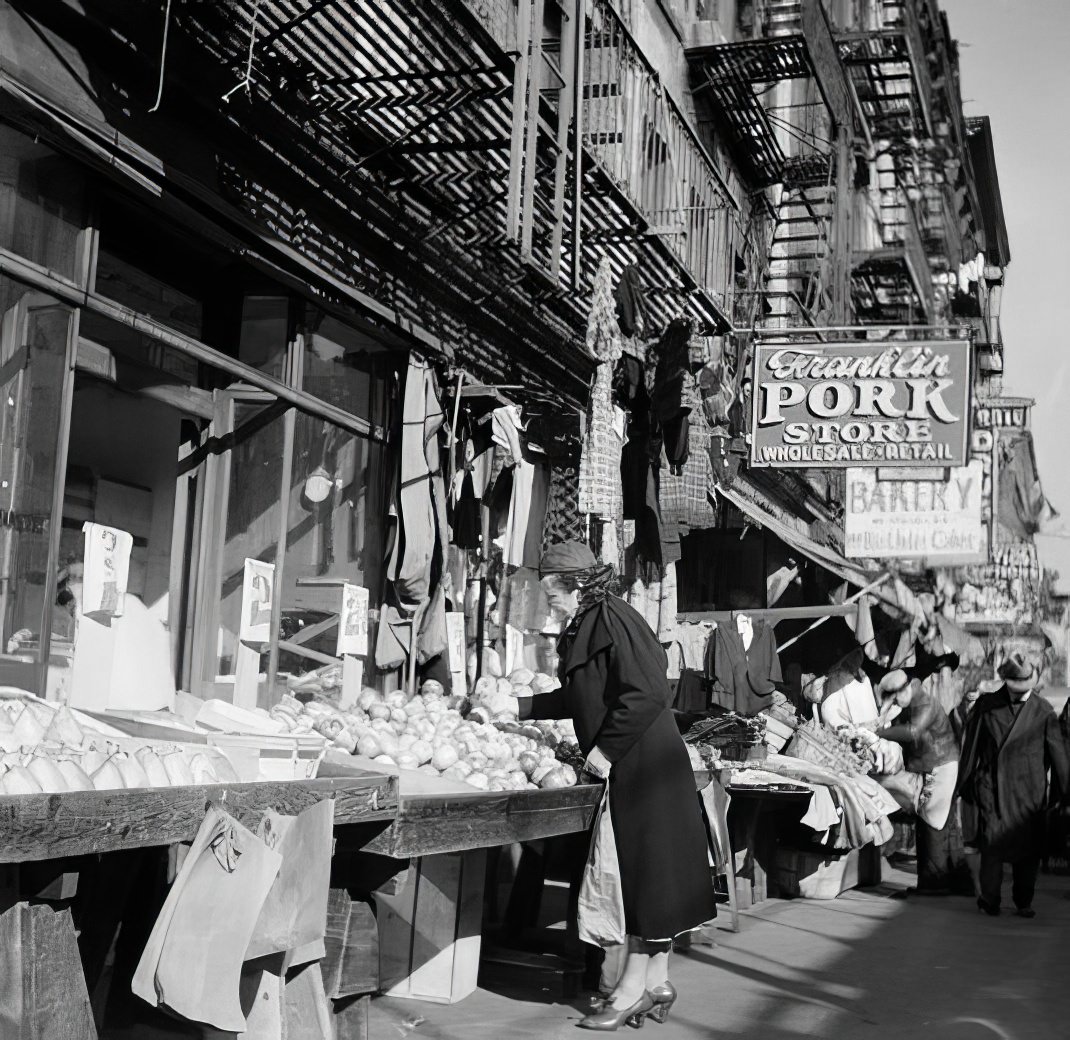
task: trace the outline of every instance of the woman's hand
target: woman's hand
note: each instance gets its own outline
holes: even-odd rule
[[[599,780],[607,780],[613,765],[596,746],[589,753],[584,763],[583,772]]]

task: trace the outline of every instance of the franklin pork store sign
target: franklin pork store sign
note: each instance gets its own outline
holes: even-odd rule
[[[983,469],[980,461],[973,461],[967,466],[952,469],[948,480],[878,480],[875,469],[849,468],[846,475],[845,555],[850,558],[923,558],[939,560],[941,564],[977,562],[986,558],[987,536],[982,520]]]
[[[883,466],[956,467],[965,465],[970,389],[970,350],[968,340],[877,343],[858,341],[812,345],[757,344],[755,352],[751,465],[758,466],[812,467]]]

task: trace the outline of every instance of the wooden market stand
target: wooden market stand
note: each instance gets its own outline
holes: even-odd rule
[[[602,789],[588,784],[560,790],[401,798],[396,776],[367,774],[339,778],[194,786],[158,789],[0,796],[0,1034],[26,1040],[87,1040],[97,1037],[67,893],[59,882],[65,872],[78,869],[78,857],[99,856],[193,840],[209,804],[216,803],[252,828],[268,808],[293,815],[328,797],[334,800],[336,838],[322,974],[328,1007],[304,1007],[309,1023],[330,1018],[337,1038],[367,1037],[368,996],[379,989],[379,947],[376,923],[364,901],[368,862],[388,860],[385,874],[402,878],[376,896],[381,913],[394,929],[415,924],[396,903],[416,884],[405,869],[410,858],[421,864],[468,858],[468,867],[481,868],[483,849],[581,831],[590,826]],[[469,921],[482,915],[482,869],[468,869],[465,889]],[[442,919],[442,934],[422,937],[448,947],[456,938],[457,907]],[[315,998],[304,985],[291,998],[299,1003]],[[448,905],[456,894],[441,886],[443,902]],[[35,863],[53,868],[43,874],[27,869]],[[41,875],[54,879],[44,892],[39,888]],[[301,1009],[290,1009],[290,1019],[300,1021]],[[290,1030],[287,1037],[317,1034]]]

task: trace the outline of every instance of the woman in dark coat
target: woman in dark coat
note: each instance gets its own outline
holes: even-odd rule
[[[715,907],[705,827],[696,795],[692,765],[671,712],[666,655],[645,620],[632,608],[606,591],[613,569],[599,566],[591,551],[579,542],[568,542],[548,548],[541,565],[544,587],[553,606],[572,619],[559,645],[561,689],[521,702],[521,718],[573,718],[587,773],[606,780],[617,847],[629,955],[618,986],[600,1014],[590,1015],[579,1024],[586,1028],[611,1030],[649,1014],[663,1022],[676,995],[668,979],[668,961],[672,938],[714,917]]]

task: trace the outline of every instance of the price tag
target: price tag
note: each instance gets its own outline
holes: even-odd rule
[[[342,588],[342,601],[339,619],[338,638],[336,652],[338,656],[350,655],[365,656],[368,652],[368,617],[369,595],[366,588],[345,582]]]
[[[446,612],[446,624],[448,656],[454,695],[463,696],[467,692],[466,679],[466,640],[465,617],[464,612]]]
[[[252,644],[263,644],[271,641],[271,619],[275,589],[275,564],[247,558],[244,564],[244,573],[241,622],[239,637],[242,642]]]

